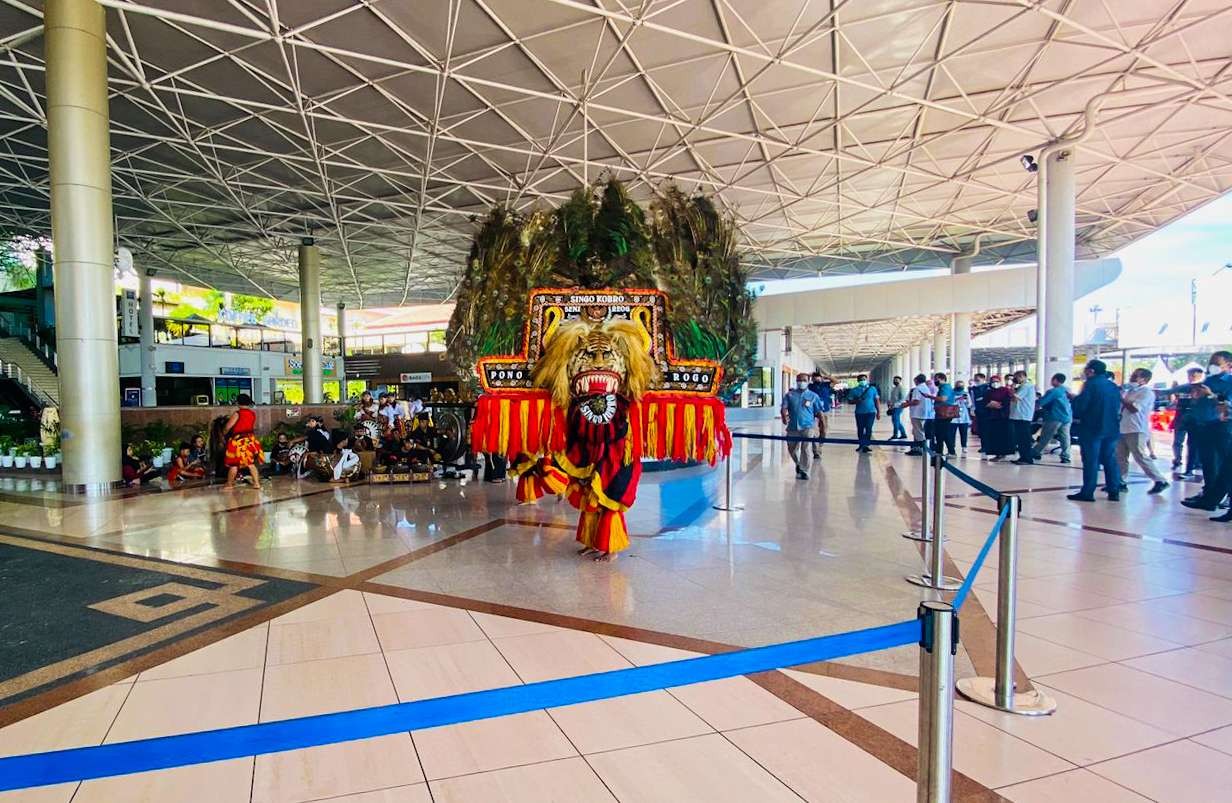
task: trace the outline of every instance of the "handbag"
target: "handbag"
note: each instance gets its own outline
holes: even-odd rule
[[[935,416],[938,419],[949,420],[954,419],[959,417],[959,405],[938,402],[934,404]]]

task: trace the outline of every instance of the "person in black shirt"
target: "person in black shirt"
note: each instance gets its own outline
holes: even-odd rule
[[[1175,402],[1175,415],[1172,422],[1173,436],[1173,460],[1172,467],[1176,472],[1175,479],[1190,479],[1195,471],[1200,465],[1199,452],[1191,430],[1195,422],[1191,420],[1190,412],[1194,401],[1193,393],[1188,388],[1203,382],[1205,374],[1202,368],[1194,368],[1187,371],[1188,385],[1184,387],[1177,387],[1173,395]],[[1186,442],[1189,442],[1188,455],[1184,455]]]
[[[976,373],[968,389],[968,393],[972,408],[972,431],[981,439],[980,452],[985,452],[983,443],[986,430],[986,422],[988,413],[987,402],[987,396],[990,389],[986,375],[982,373]]]

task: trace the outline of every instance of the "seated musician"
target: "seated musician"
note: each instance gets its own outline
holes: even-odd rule
[[[292,445],[302,442],[306,444],[306,451],[301,464],[300,478],[305,476],[317,466],[323,462],[329,466],[329,458],[334,454],[334,446],[330,433],[324,426],[324,419],[319,416],[310,416],[306,422],[306,430],[304,435],[292,441]]]
[[[405,439],[401,437],[394,430],[386,430],[382,436],[378,445],[376,462],[381,465],[388,466],[396,465],[399,461],[399,454],[402,444]]]
[[[167,475],[168,483],[174,487],[191,480],[203,479],[206,474],[205,466],[198,461],[194,461],[192,457],[192,445],[186,442],[180,444]]]
[[[370,391],[365,390],[361,395],[355,409],[357,421],[374,420],[378,419],[379,404],[373,397]]]
[[[382,432],[394,431],[399,435],[403,434],[405,421],[403,411],[394,393],[382,393],[380,399],[378,414]]]
[[[205,436],[198,434],[192,437],[190,442],[189,465],[194,465],[199,466],[202,470],[204,475],[208,475],[210,471],[212,462],[210,453]]]
[[[270,474],[275,475],[283,475],[291,473],[294,469],[291,456],[291,442],[286,432],[280,432],[271,451],[271,465]]]
[[[355,436],[349,437],[344,436],[337,441],[337,448],[332,461],[332,473],[329,480],[336,483],[346,482],[358,475],[361,464],[361,457],[354,447]]]
[[[431,466],[434,458],[431,448],[409,436],[401,442],[396,458],[398,463],[409,467],[421,464]]]

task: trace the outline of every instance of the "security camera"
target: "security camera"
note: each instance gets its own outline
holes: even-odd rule
[[[1029,209],[1027,212],[1027,218],[1030,223],[1036,223],[1038,219],[1038,213],[1037,209]]]
[[[1028,154],[1025,154],[1020,157],[1020,164],[1022,165],[1023,169],[1030,173],[1037,172],[1039,167],[1034,157]]]

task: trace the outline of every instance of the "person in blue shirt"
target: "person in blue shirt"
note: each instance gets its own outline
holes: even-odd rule
[[[807,388],[817,394],[821,401],[821,414],[818,420],[819,433],[821,438],[826,438],[828,431],[829,418],[833,407],[834,394],[833,389],[834,378],[815,370]],[[821,460],[821,443],[812,443],[812,455],[814,459]]]
[[[1073,418],[1069,393],[1066,387],[1067,377],[1062,373],[1057,373],[1051,377],[1051,386],[1038,401],[1041,414],[1042,426],[1034,446],[1034,459],[1040,460],[1044,451],[1055,438],[1060,446],[1060,462],[1067,464],[1071,462],[1070,447],[1070,425]]]
[[[1192,386],[1193,402],[1189,412],[1191,449],[1195,441],[1198,446],[1203,473],[1204,485],[1202,493],[1183,501],[1184,506],[1213,512],[1232,490],[1232,421],[1229,421],[1228,404],[1232,399],[1232,352],[1218,351],[1212,355],[1206,379],[1200,384]],[[1221,522],[1232,522],[1232,515],[1225,514],[1212,519]]]
[[[1081,393],[1073,399],[1072,410],[1079,436],[1083,460],[1082,470],[1083,484],[1079,492],[1067,496],[1071,501],[1095,502],[1094,494],[1101,464],[1104,470],[1105,486],[1110,501],[1119,501],[1120,473],[1116,457],[1116,445],[1119,440],[1121,401],[1121,394],[1102,360],[1090,360],[1084,370],[1085,382]]]
[[[880,418],[881,403],[878,389],[869,383],[866,375],[862,374],[857,376],[857,385],[848,392],[848,401],[855,405],[854,409],[859,443],[857,451],[863,453],[868,453],[872,451],[869,445],[872,439],[874,422]]]
[[[821,398],[808,388],[808,374],[800,373],[797,377],[796,388],[786,391],[779,411],[788,436],[811,438],[819,438],[818,421],[821,415]],[[809,459],[811,451],[809,442],[789,441],[787,450],[796,466],[796,475],[798,479],[808,480]]]
[[[951,457],[955,457],[955,433],[953,424],[960,413],[955,402],[955,393],[945,373],[938,372],[933,375],[933,383],[936,389],[933,397],[935,418],[934,423],[932,448],[939,454],[944,451]]]

